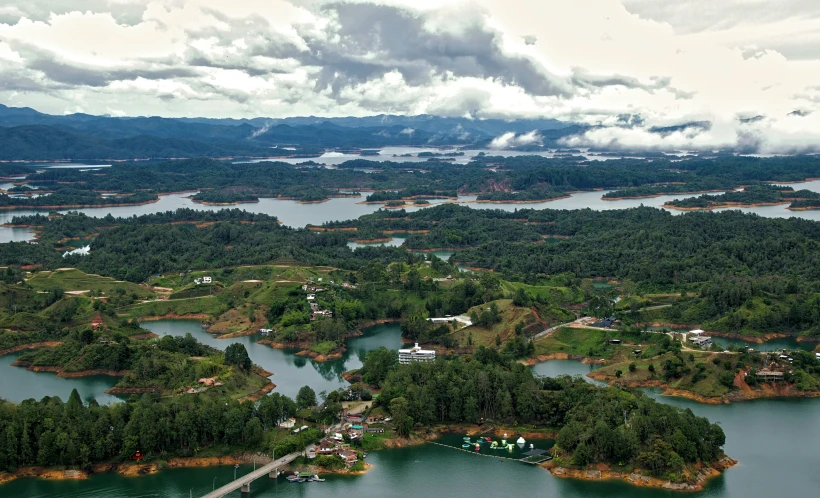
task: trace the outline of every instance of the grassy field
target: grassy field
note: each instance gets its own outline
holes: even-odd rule
[[[640,334],[625,334],[615,330],[609,330],[590,328],[563,327],[536,341],[536,354],[540,355],[558,353],[619,361],[624,361],[634,357],[633,350],[642,349],[641,357],[655,357],[661,350],[665,335],[652,333]],[[610,339],[618,339],[622,341],[621,345],[608,344]]]
[[[472,335],[472,343],[474,347],[482,345],[495,348],[495,337],[498,336],[503,342],[515,337],[515,328],[516,324],[523,322],[525,327],[542,328],[541,324],[530,308],[515,307],[510,299],[502,299],[496,301],[502,320],[488,328],[473,325],[454,332],[453,336],[463,345],[468,345],[468,338]],[[469,309],[465,315],[469,316],[474,311],[479,314],[490,305],[489,303]]]
[[[74,269],[65,269],[52,272],[38,272],[26,281],[32,288],[41,291],[59,287],[65,291],[77,291],[86,290],[110,294],[121,288],[128,294],[135,294],[140,300],[152,297],[154,293],[134,283],[114,280],[113,278],[93,275]]]
[[[161,301],[154,301],[146,303],[141,303],[121,309],[120,312],[126,316],[135,318],[165,315],[171,313],[179,315],[204,313],[216,317],[228,310],[227,305],[221,302],[214,296],[207,296],[209,297],[195,298],[183,300]]]
[[[690,391],[696,394],[707,397],[719,397],[729,392],[730,388],[721,381],[720,376],[734,375],[734,367],[737,355],[698,351],[696,352],[683,352],[684,363],[683,368],[684,373],[681,377],[669,379],[668,383],[671,388]],[[671,352],[652,358],[640,359],[613,364],[600,369],[596,372],[614,377],[619,369],[621,373],[620,382],[663,380],[663,365],[665,361],[675,358]],[[704,368],[701,378],[693,382],[695,375],[699,370],[698,365]],[[630,372],[629,367],[630,363],[634,363],[636,367],[635,372]],[[654,365],[655,372],[650,371],[649,365]],[[730,368],[726,369],[727,361]]]
[[[583,292],[578,289],[572,289],[568,287],[558,286],[541,286],[524,284],[526,283],[502,281],[501,286],[502,290],[511,297],[512,297],[519,288],[524,289],[530,296],[534,297],[539,296],[547,300],[548,302],[562,305],[579,303],[583,301]]]

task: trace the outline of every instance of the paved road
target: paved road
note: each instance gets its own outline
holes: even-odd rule
[[[532,340],[536,340],[540,338],[548,335],[554,331],[562,327],[570,325],[580,320],[574,320],[574,321],[554,326],[536,334],[532,338]]]

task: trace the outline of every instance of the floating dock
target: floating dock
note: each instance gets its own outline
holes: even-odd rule
[[[526,463],[527,464],[536,465],[552,459],[552,456],[547,453],[547,450],[531,450],[528,452],[524,453],[525,457],[520,459],[497,455],[477,452],[472,449],[466,449],[432,441],[427,441],[428,443],[451,449],[465,452],[471,454],[481,456],[494,458],[502,460],[507,460]]]

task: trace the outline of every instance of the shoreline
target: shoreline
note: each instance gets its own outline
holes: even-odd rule
[[[258,203],[260,202],[259,198],[252,200],[242,200],[226,202],[215,202],[198,200],[191,197],[190,198],[192,202],[205,205],[214,206],[225,206],[245,204],[254,203]]]
[[[761,207],[782,205],[791,203],[790,199],[789,201],[785,201],[768,203],[763,202],[761,203],[740,203],[736,202],[715,204],[704,207],[682,207],[671,205],[669,203],[665,203],[661,206],[666,209],[670,209],[682,211],[707,211],[720,209],[737,208],[746,208]]]
[[[698,403],[714,405],[729,404],[760,399],[787,398],[813,398],[820,397],[820,392],[816,391],[810,392],[791,390],[788,386],[784,389],[773,384],[761,383],[762,389],[748,391],[744,390],[732,391],[719,397],[707,397],[688,390],[672,388],[669,384],[661,380],[620,380],[613,376],[594,371],[586,374],[587,377],[604,382],[611,386],[620,386],[630,388],[660,388],[665,390],[660,395],[689,399]]]
[[[171,312],[161,315],[154,315],[150,316],[136,317],[138,322],[156,321],[165,320],[210,320],[211,316],[205,313],[190,313],[181,315]]]
[[[159,195],[158,198],[153,200],[134,203],[123,203],[91,204],[78,204],[56,205],[24,205],[4,206],[0,206],[0,209],[5,210],[30,209],[50,209],[54,210],[71,209],[97,208],[118,207],[140,206],[159,202]]]
[[[206,457],[173,457],[165,461],[143,463],[129,462],[108,462],[92,464],[88,470],[37,467],[23,467],[12,473],[0,473],[0,485],[20,478],[31,477],[51,480],[88,479],[94,474],[112,472],[124,477],[136,477],[154,474],[162,470],[169,469],[222,466],[255,463],[266,464],[272,462],[268,454],[249,453]],[[694,481],[674,483],[635,472],[628,473],[610,470],[609,464],[599,464],[593,469],[579,469],[560,467],[552,460],[538,465],[555,477],[588,480],[620,480],[632,485],[661,488],[677,491],[698,491],[706,481],[738,463],[724,454],[721,459],[697,470]],[[384,440],[384,449],[393,449],[421,445],[447,434],[485,435],[490,434],[501,438],[505,433],[522,436],[527,439],[555,439],[558,433],[550,429],[539,430],[522,426],[493,426],[489,432],[484,428],[469,424],[460,424],[426,426],[421,433],[412,433],[409,438],[396,437]],[[374,467],[365,461],[363,471],[327,470],[311,465],[287,465],[282,468],[283,473],[308,470],[313,473],[335,475],[362,475]]]
[[[610,197],[606,197],[602,196],[601,199],[605,201],[615,201],[622,200],[639,199],[656,198],[665,195],[694,195],[712,193],[725,192],[728,190],[707,190],[687,192],[663,192],[655,194],[647,195],[626,196]]]
[[[659,488],[674,491],[703,491],[703,486],[709,479],[719,476],[724,471],[738,464],[736,460],[724,455],[721,459],[708,465],[698,468],[694,476],[694,480],[678,483],[674,483],[668,480],[644,475],[636,472],[629,472],[613,471],[607,464],[598,464],[594,469],[590,468],[584,469],[561,467],[552,460],[539,465],[553,476],[559,478],[566,478],[584,480],[616,480],[641,487]]]
[[[541,203],[571,198],[573,195],[562,195],[564,196],[554,197],[546,199],[518,200],[497,200],[477,199],[471,202],[478,203],[505,204],[532,204]],[[469,201],[464,203],[470,203]]]
[[[0,350],[0,356],[4,356],[10,354],[30,349],[35,349],[43,347],[56,347],[62,344],[62,341],[41,341],[38,342],[22,344],[8,348]]]

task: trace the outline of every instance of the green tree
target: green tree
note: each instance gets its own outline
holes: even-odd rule
[[[313,407],[317,405],[316,393],[312,388],[306,385],[301,388],[298,392],[296,398],[296,404],[299,409]]]
[[[249,371],[252,365],[252,363],[249,357],[246,349],[244,345],[240,343],[233,343],[227,347],[224,353],[224,360],[226,364],[236,366],[242,370]]]
[[[398,352],[394,350],[383,347],[367,352],[362,369],[362,379],[369,384],[380,386],[390,371],[398,362]]]
[[[409,413],[409,405],[407,400],[403,397],[398,397],[390,400],[389,410],[392,417],[396,433],[401,437],[409,437],[409,435],[414,423],[413,419]]]

